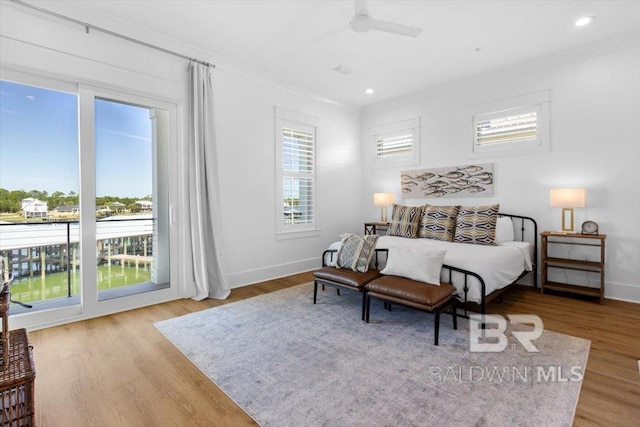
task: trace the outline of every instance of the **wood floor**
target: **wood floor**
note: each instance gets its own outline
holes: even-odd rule
[[[310,272],[233,290],[229,299],[223,301],[209,300],[201,302],[180,300],[122,313],[30,333],[36,367],[36,420],[38,426],[236,426],[255,425],[252,419],[212,383],[154,328],[153,322],[224,304],[311,281]],[[534,313],[542,317],[546,329],[592,340],[591,349],[574,422],[575,426],[608,425],[640,425],[640,375],[638,365],[640,357],[640,305],[609,300],[604,305],[561,295],[542,295],[529,289],[513,289],[506,293],[502,302],[491,303],[487,310],[492,313]]]

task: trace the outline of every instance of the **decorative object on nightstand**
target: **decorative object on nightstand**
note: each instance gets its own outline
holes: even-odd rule
[[[541,279],[542,283],[541,292],[548,289],[590,296],[598,297],[600,304],[604,304],[605,284],[605,246],[606,234],[589,234],[569,233],[545,231],[541,233],[541,246],[542,264]],[[569,283],[563,283],[548,281],[548,268],[582,271],[600,274],[599,287],[582,286]],[[589,247],[598,250],[598,261],[589,261],[585,259],[579,259],[575,256],[570,258],[571,248],[567,257],[561,256],[551,256],[549,250],[551,246],[556,244],[568,247]]]
[[[586,190],[581,188],[572,188],[568,189],[550,189],[550,207],[557,207],[562,208],[562,231],[570,233],[574,231],[574,208],[584,208],[586,205]]]
[[[597,235],[599,231],[599,227],[597,223],[593,221],[584,221],[581,226],[581,230],[582,234],[593,234]]]
[[[394,201],[394,193],[374,193],[374,206],[381,206],[381,222],[386,224],[387,220],[387,206],[393,205]]]

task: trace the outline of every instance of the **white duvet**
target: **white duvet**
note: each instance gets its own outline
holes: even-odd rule
[[[446,242],[422,238],[413,239],[395,236],[381,236],[377,243],[377,248],[387,249],[392,246],[419,247],[426,245],[431,248],[446,250],[444,264],[474,272],[483,278],[486,287],[485,296],[512,283],[525,271],[531,271],[534,247],[532,243],[526,242],[503,242],[495,246],[491,246]],[[468,289],[467,302],[481,303],[481,288],[477,278],[471,277],[467,282]],[[464,277],[461,273],[453,272],[451,280],[457,291],[460,299],[464,299]],[[449,271],[444,268],[441,277],[443,281],[449,281]],[[340,242],[330,245],[330,249],[339,249]],[[383,268],[385,259],[381,258],[379,268]]]

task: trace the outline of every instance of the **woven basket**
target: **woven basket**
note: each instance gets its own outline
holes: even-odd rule
[[[0,295],[0,315],[2,318],[2,332],[0,336],[0,341],[2,344],[2,351],[0,354],[2,358],[0,361],[0,371],[5,369],[7,365],[8,357],[9,344],[8,323],[8,314],[10,303],[10,296],[9,292],[2,292]]]
[[[28,337],[25,329],[19,329],[10,332],[9,362],[6,368],[0,371],[0,419],[3,423],[2,426],[21,427],[34,425],[34,391],[35,369],[31,349],[28,342]]]

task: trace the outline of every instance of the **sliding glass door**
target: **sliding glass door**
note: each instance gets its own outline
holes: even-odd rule
[[[40,319],[17,324],[41,324],[75,316],[92,316],[148,304],[178,293],[176,287],[170,287],[170,185],[170,168],[176,168],[170,142],[176,138],[176,108],[174,104],[134,95],[42,78],[3,72],[0,142],[0,255],[15,278],[12,288],[13,298],[34,305],[30,311],[13,305],[10,314],[30,316]]]

